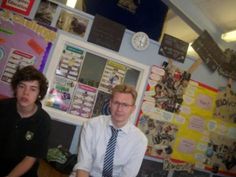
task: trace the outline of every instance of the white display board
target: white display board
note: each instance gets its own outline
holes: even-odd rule
[[[49,90],[43,102],[44,109],[50,114],[53,119],[77,125],[81,125],[85,121],[92,117],[102,114],[109,114],[108,100],[111,94],[111,89],[115,84],[125,83],[134,86],[138,92],[138,96],[136,102],[136,109],[132,116],[132,121],[135,122],[139,110],[142,95],[145,88],[147,79],[149,72],[149,66],[136,62],[133,60],[126,58],[113,51],[104,48],[91,43],[86,42],[61,34],[58,38],[55,48],[47,68],[46,75],[49,81]]]

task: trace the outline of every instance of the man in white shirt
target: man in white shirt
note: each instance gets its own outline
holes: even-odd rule
[[[147,139],[143,133],[135,126],[132,123],[129,119],[130,116],[135,109],[135,104],[137,93],[131,86],[125,85],[116,85],[112,90],[112,96],[110,102],[111,116],[106,116],[102,115],[91,119],[86,122],[82,130],[80,144],[78,159],[78,163],[74,166],[74,171],[71,176],[82,177],[133,177],[137,176],[139,170],[146,150],[147,144]],[[118,129],[118,133],[115,146],[113,162],[112,171],[110,175],[104,175],[104,170],[103,166],[108,142],[112,135],[112,128]]]

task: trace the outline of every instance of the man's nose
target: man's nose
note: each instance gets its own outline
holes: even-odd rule
[[[26,88],[24,88],[23,93],[24,95],[28,95],[29,94],[29,90],[26,86]]]

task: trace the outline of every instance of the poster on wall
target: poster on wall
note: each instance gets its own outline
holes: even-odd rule
[[[82,84],[78,84],[77,88],[76,89],[74,94],[72,103],[70,108],[70,112],[71,114],[80,116],[86,118],[90,118],[92,115],[94,104],[96,96],[96,91],[97,89],[93,87],[86,85]]]
[[[60,13],[59,17],[56,24],[56,27],[64,31],[77,35],[81,37],[84,37],[89,21],[89,19],[84,16],[80,15],[81,14],[76,14],[70,11],[62,9]]]
[[[164,34],[163,39],[162,39],[160,47],[158,52],[159,54],[175,60],[179,62],[184,63],[188,48],[189,44],[188,43],[173,36],[166,34]]]
[[[214,118],[213,116],[216,105],[217,96],[218,94],[217,89],[208,86],[194,81],[190,81],[183,98],[184,100],[179,113],[174,116],[175,121],[178,125],[179,129],[178,136],[176,136],[176,140],[174,146],[175,151],[173,151],[172,158],[193,163],[196,168],[202,169],[215,170],[216,172],[232,176],[235,175],[235,151],[236,133],[236,129],[235,124],[231,122],[227,122],[223,120]]]
[[[12,96],[10,85],[11,79],[17,68],[29,65],[33,65],[41,71],[43,71],[47,61],[49,52],[51,49],[52,43],[55,39],[56,35],[55,29],[51,28],[50,29],[44,26],[39,25],[35,21],[29,20],[21,16],[13,14],[10,11],[2,10],[0,12],[0,21],[1,25],[0,30],[1,30],[0,37],[0,95],[7,97]],[[34,27],[32,30],[32,25]]]
[[[45,73],[50,82],[49,85],[49,92],[46,96],[44,102],[44,107],[52,116],[65,122],[69,122],[73,124],[80,124],[87,119],[95,115],[105,114],[109,114],[109,109],[110,89],[116,84],[129,83],[133,83],[133,85],[138,91],[142,92],[145,86],[146,77],[148,73],[149,67],[140,63],[133,63],[132,61],[113,52],[99,48],[89,43],[61,34],[55,47],[55,51],[49,64],[48,68],[51,68]],[[141,94],[137,98],[137,107],[141,98]],[[135,110],[133,118],[136,119],[137,110]]]
[[[209,141],[207,147],[205,155],[205,161],[204,163],[213,170],[215,170],[217,172],[223,171],[229,173],[236,174],[236,139],[232,139],[222,135],[215,133],[210,133]]]
[[[207,86],[194,81],[189,81],[188,87],[186,89],[185,93],[183,97],[183,102],[179,113],[174,115],[174,122],[178,125],[179,129],[178,135],[175,142],[174,148],[175,150],[172,155],[172,158],[188,162],[194,164],[199,168],[204,168],[205,165],[203,164],[205,152],[209,137],[209,131],[215,131],[217,123],[212,121],[212,116],[215,104],[214,104],[217,93],[216,89]]]
[[[165,158],[171,154],[172,154],[173,150],[173,142],[174,144],[176,134],[178,130],[177,126],[168,122],[157,120],[153,117],[152,118],[149,116],[144,114],[140,116],[138,125],[137,125],[141,131],[145,134],[148,140],[148,147],[146,153],[146,155],[159,158]]]
[[[66,44],[61,55],[60,60],[57,67],[56,72],[56,74],[72,80],[76,81],[78,77],[81,67],[82,62],[84,58],[84,51],[69,44],[68,45]]]
[[[19,50],[12,48],[8,56],[7,63],[6,62],[5,67],[2,72],[1,81],[5,82],[9,84],[11,83],[11,80],[18,67],[18,66],[23,67],[30,65],[34,65],[35,61],[35,56],[26,53],[20,50]]]
[[[234,154],[231,148],[233,144],[227,144],[228,140],[231,140],[229,142],[234,143],[236,138],[236,131],[235,124],[231,122],[227,122],[222,119],[217,119],[213,117],[213,114],[216,106],[218,90],[216,89],[201,83],[187,79],[185,80],[186,84],[178,93],[182,93],[181,97],[182,101],[178,112],[172,112],[162,109],[162,106],[156,106],[157,102],[153,95],[157,94],[157,100],[162,98],[162,87],[155,88],[156,85],[161,83],[167,88],[169,93],[174,93],[169,90],[176,86],[172,83],[172,87],[168,87],[168,82],[176,81],[178,86],[178,79],[176,79],[178,72],[173,72],[177,75],[172,75],[172,78],[163,83],[162,81],[166,71],[162,68],[155,66],[151,68],[147,86],[144,95],[139,116],[137,120],[137,125],[144,133],[148,139],[148,148],[146,155],[156,158],[164,158],[165,166],[169,170],[181,169],[184,171],[190,171],[194,168],[212,170],[212,166],[214,162],[219,164],[219,172],[225,174],[231,174],[235,175],[234,166],[235,160],[235,156],[228,156],[226,149],[230,149],[231,154]],[[208,164],[206,163],[207,159],[206,154],[211,138],[211,133],[215,133],[217,132],[225,138],[216,138],[218,150],[220,149],[225,152],[218,156],[218,158],[221,156],[225,159],[218,159],[221,163],[216,160],[216,152],[212,152],[213,162]],[[227,142],[219,141],[219,139],[227,141]],[[170,94],[165,98],[170,98]],[[170,157],[171,161],[167,161]],[[227,163],[228,167],[227,168],[225,163]],[[185,78],[189,78],[186,75]]]
[[[41,0],[41,1],[38,8],[34,18],[34,20],[42,23],[47,25],[51,25],[53,18],[56,12],[57,6],[59,6],[55,3],[51,2],[47,0]]]
[[[46,105],[63,111],[67,111],[69,110],[69,106],[72,100],[72,95],[74,90],[76,86],[76,82],[72,80],[63,77],[57,76],[55,76],[53,82],[52,82],[49,90],[48,97],[46,100]]]
[[[35,1],[36,0],[22,0],[24,1],[16,0],[2,0],[2,2],[1,7],[23,15],[27,15],[26,16],[30,14],[32,7]]]
[[[116,85],[119,84],[123,83],[127,68],[126,67],[126,66],[113,61],[108,61],[105,67],[100,84],[99,86],[101,90],[105,91],[106,92],[111,93],[112,88]]]
[[[236,124],[236,93],[234,93],[232,89],[230,84],[229,84],[225,87],[220,88],[217,96],[216,103],[216,107],[214,111],[214,117],[218,119],[220,119],[227,122],[231,122]]]
[[[183,96],[185,89],[186,89],[191,75],[186,72],[184,72],[172,65],[169,65],[164,68],[163,68],[153,65],[151,68],[151,72],[149,76],[147,91],[146,89],[144,100],[145,100],[150,103],[154,103],[153,105],[153,109],[157,109],[156,108],[164,110],[170,112],[179,112],[181,104],[182,104],[183,100]]]

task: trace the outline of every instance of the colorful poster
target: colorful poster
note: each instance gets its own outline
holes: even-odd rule
[[[159,108],[165,110],[169,112],[179,112],[180,107],[183,101],[183,95],[188,84],[191,75],[186,72],[183,72],[174,66],[170,64],[169,66],[169,63],[167,67],[161,68],[156,66],[152,66],[150,75],[148,81],[148,87],[146,92],[145,93],[145,100],[155,103],[154,107]]]
[[[30,65],[34,65],[35,63],[35,56],[26,53],[22,51],[17,50],[12,48],[10,52],[8,57],[7,62],[4,69],[1,77],[1,81],[5,82],[9,84],[11,83],[12,78],[16,71],[18,67],[24,67]]]
[[[236,123],[236,92],[235,94],[231,88],[231,87],[230,83],[227,87],[221,88],[219,90],[216,100],[216,107],[214,111],[214,114],[215,118],[221,119],[221,120],[229,122]]]
[[[173,150],[172,146],[174,142],[176,134],[178,130],[177,126],[174,125],[168,122],[157,120],[148,116],[149,115],[142,114],[140,117],[139,121],[138,126],[143,133],[145,134],[148,139],[148,148],[146,154],[146,155],[160,158],[164,158],[168,155],[172,154]]]
[[[180,109],[179,113],[174,115],[174,121],[178,125],[179,129],[178,135],[175,142],[174,148],[175,150],[172,155],[172,158],[191,163],[195,164],[199,168],[204,168],[203,162],[204,160],[204,155],[209,137],[209,131],[216,131],[216,122],[212,122],[212,117],[215,106],[215,101],[217,93],[217,90],[209,87],[205,85],[193,81],[189,81],[188,87],[186,88],[185,93],[183,97],[183,102]]]
[[[54,80],[50,88],[49,93],[46,99],[45,104],[50,107],[51,107],[64,111],[68,111],[70,106],[71,100],[72,102],[73,92],[74,91],[76,84],[76,82],[69,79],[58,76],[55,76]]]
[[[29,15],[33,5],[35,1],[36,0],[22,0],[24,1],[18,0],[2,0],[2,2],[1,7],[18,13],[24,15]]]
[[[216,89],[210,87],[194,81],[190,81],[188,86],[185,92],[184,99],[180,112],[174,116],[176,123],[178,122],[179,130],[174,146],[175,151],[173,151],[172,158],[184,161],[195,164],[195,167],[202,169],[206,168],[212,171],[213,170],[220,173],[232,175],[235,175],[235,153],[234,144],[236,141],[236,128],[234,123],[225,121],[221,119],[215,119],[213,116],[214,111],[216,106],[216,102],[218,93]]]
[[[56,33],[53,28],[48,28],[44,26],[38,25],[35,21],[29,20],[21,16],[17,15],[5,10],[1,10],[0,13],[0,67],[0,95],[4,95],[6,97],[12,97],[11,89],[9,84],[12,76],[15,72],[18,66],[33,65],[41,71],[43,71],[47,61],[49,52],[51,49],[52,43],[56,37]]]
[[[62,52],[58,66],[56,70],[56,74],[67,78],[75,81],[79,78],[78,77],[84,57],[84,51],[79,48],[69,45],[65,45],[64,48],[63,52]]]
[[[217,106],[217,90],[203,84],[186,79],[186,85],[182,88],[180,92],[175,92],[176,90],[172,88],[168,86],[168,82],[172,83],[171,79],[163,83],[162,82],[163,76],[167,73],[165,69],[154,66],[151,69],[147,87],[144,95],[139,117],[137,121],[137,126],[146,134],[149,143],[146,155],[158,158],[164,158],[165,163],[169,158],[173,163],[166,163],[164,168],[173,169],[181,169],[185,171],[189,171],[193,168],[203,169],[207,168],[211,171],[218,164],[220,172],[224,174],[231,174],[235,175],[235,159],[234,155],[229,155],[227,150],[234,154],[232,149],[234,145],[230,145],[224,142],[225,141],[233,143],[236,142],[236,131],[235,124],[229,121],[223,121],[226,119],[217,119],[213,118],[213,114],[216,106]],[[165,101],[160,103],[164,95],[162,87],[155,88],[159,82],[169,91],[166,97],[167,101],[171,97],[169,93],[181,93],[182,102],[178,111],[173,111],[173,113],[168,109],[163,110],[162,104],[165,104]],[[224,149],[223,159],[216,159],[216,154],[212,162],[207,164],[207,159],[206,154],[211,138],[212,134],[219,134],[225,138],[218,137],[217,139],[218,149]],[[232,92],[228,91],[226,95],[230,95],[232,98]],[[168,136],[164,133],[168,131]],[[159,95],[155,98],[153,96],[155,95]],[[156,106],[158,102],[160,105]]]
[[[82,84],[78,84],[74,94],[72,104],[71,102],[71,107],[69,112],[74,115],[77,115],[86,118],[90,118],[92,115],[92,113],[96,96],[96,93],[97,89],[93,87],[86,85]]]
[[[111,93],[111,89],[116,85],[122,83],[123,83],[125,75],[127,71],[127,67],[126,66],[116,62],[112,61],[108,61],[105,67],[102,77],[99,87],[102,90],[108,93]]]
[[[232,173],[236,174],[236,139],[231,139],[225,136],[220,135],[215,133],[210,133],[210,137],[209,140],[205,154],[205,161],[204,163],[211,168],[216,168],[219,170],[216,172],[221,171],[227,171],[228,173]]]

